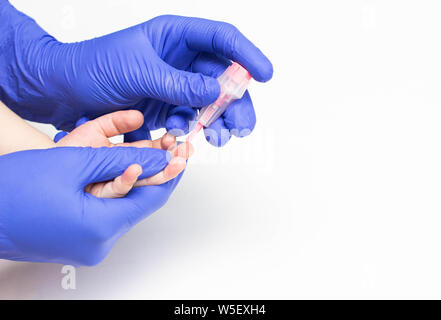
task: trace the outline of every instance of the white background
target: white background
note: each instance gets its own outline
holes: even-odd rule
[[[77,290],[66,291],[61,288],[61,265],[0,262],[0,298],[173,298],[182,299],[205,298],[441,298],[441,260],[439,250],[441,242],[441,124],[440,90],[441,86],[441,6],[439,1],[311,1],[233,1],[179,0],[49,1],[14,0],[17,7],[33,17],[49,32],[62,41],[78,41],[115,31],[166,13],[194,16],[227,21],[236,25],[270,57],[275,67],[274,80],[266,84],[253,84],[252,93],[258,117],[257,128],[252,136],[242,140],[236,139],[225,148],[217,150],[200,139],[196,143],[197,151],[181,183],[166,206],[123,237],[100,266],[77,270]],[[46,126],[39,126],[52,135],[54,130]]]

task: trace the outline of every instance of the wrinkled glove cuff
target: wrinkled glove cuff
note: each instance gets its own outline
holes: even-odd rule
[[[18,93],[11,90],[11,86],[15,91],[17,88],[17,58],[15,55],[15,51],[17,38],[17,33],[20,32],[20,26],[26,21],[33,21],[33,20],[13,7],[7,0],[0,0],[0,100],[4,101],[8,104],[9,97]],[[14,78],[16,84],[11,83],[11,75],[15,75]]]
[[[41,101],[44,96],[47,84],[45,79],[49,63],[48,53],[52,47],[57,46],[59,43],[36,23],[34,19],[19,11],[8,2],[10,1],[0,0],[0,100],[20,116],[26,119],[40,122],[51,117],[45,106],[47,102],[41,102],[38,107],[30,107],[28,102],[32,101],[33,103]]]

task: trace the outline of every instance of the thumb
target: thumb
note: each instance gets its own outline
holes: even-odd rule
[[[139,164],[143,170],[140,179],[146,178],[152,176],[165,168],[171,158],[170,154],[164,150],[149,148],[117,147],[109,148],[88,148],[81,149],[82,161],[77,162],[81,163],[80,172],[80,179],[78,179],[78,187],[82,188],[91,183],[107,181],[111,180],[122,174],[131,164]]]
[[[154,64],[156,67],[153,75],[154,81],[153,85],[154,87],[153,93],[157,99],[162,100],[168,103],[176,105],[183,105],[195,107],[204,107],[214,102],[220,94],[220,88],[219,84],[215,78],[206,76],[199,73],[188,72],[179,70],[169,65],[157,56],[154,59]]]

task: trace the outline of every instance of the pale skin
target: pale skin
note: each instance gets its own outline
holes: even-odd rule
[[[20,151],[32,149],[45,149],[57,147],[112,147],[116,146],[121,147],[154,148],[168,150],[172,157],[166,168],[154,176],[138,181],[138,177],[142,174],[142,167],[135,163],[128,167],[122,175],[111,181],[97,183],[86,186],[84,190],[97,197],[104,198],[115,198],[124,197],[133,187],[160,185],[177,177],[186,168],[186,161],[193,152],[193,147],[189,144],[177,145],[176,137],[166,133],[162,138],[152,141],[146,140],[129,143],[111,144],[109,138],[136,130],[142,126],[144,120],[141,112],[133,110],[120,111],[105,115],[80,126],[56,143],[47,136],[31,126],[0,102],[0,155]]]

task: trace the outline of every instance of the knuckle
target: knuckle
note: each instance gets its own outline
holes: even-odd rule
[[[175,15],[168,14],[164,14],[155,17],[148,21],[146,23],[147,26],[154,26],[152,25],[159,26],[171,26],[174,24],[179,23],[186,20],[186,17],[183,17]]]
[[[150,20],[150,22],[160,22],[171,19],[173,16],[168,14],[165,14],[157,16]]]
[[[227,39],[230,39],[232,45],[235,44],[236,44],[238,37],[240,33],[239,29],[235,26],[229,23],[225,23],[224,28],[225,36],[229,38]]]
[[[232,34],[237,33],[239,32],[238,28],[234,25],[230,23],[226,22],[221,22],[221,26],[224,31],[229,33]]]
[[[224,52],[230,52],[230,53],[233,58],[236,56],[238,41],[240,33],[239,29],[235,26],[229,23],[225,22],[221,22],[218,29],[216,33],[216,37],[222,37],[224,40],[225,46],[223,49]]]

